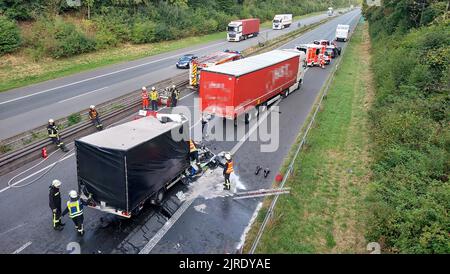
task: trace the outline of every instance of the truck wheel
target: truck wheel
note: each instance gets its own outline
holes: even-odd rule
[[[283,99],[288,97],[288,90],[285,90],[281,92],[281,95]]]
[[[160,206],[162,203],[164,199],[165,194],[165,190],[164,188],[160,190],[159,190],[157,194],[155,196],[154,201],[155,205]]]

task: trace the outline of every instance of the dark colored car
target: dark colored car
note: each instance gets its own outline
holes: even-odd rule
[[[176,67],[179,68],[184,68],[186,69],[190,67],[190,63],[193,59],[198,58],[195,55],[191,54],[187,54],[180,57],[180,58],[176,64]]]
[[[328,47],[327,46],[326,51],[331,57],[332,58],[336,58],[336,57],[338,54],[337,49],[334,47]]]

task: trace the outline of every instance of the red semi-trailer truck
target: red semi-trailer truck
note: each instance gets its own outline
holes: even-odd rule
[[[257,18],[250,18],[252,19],[248,19],[236,20],[229,23],[227,29],[227,40],[230,41],[239,41],[248,39],[246,38],[257,36],[259,32],[260,24],[260,20]]]
[[[202,80],[200,84],[201,111],[205,114],[209,114],[228,119],[233,119],[236,126],[238,117],[244,117],[246,124],[251,118],[251,113],[254,109],[257,113],[277,100],[281,97],[287,97],[289,94],[298,89],[303,79],[305,66],[305,54],[294,49],[288,50],[274,50],[269,52],[228,63],[207,68],[201,71],[201,76]]]

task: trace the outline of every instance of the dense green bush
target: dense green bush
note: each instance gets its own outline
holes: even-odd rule
[[[20,35],[20,31],[18,27],[15,22],[10,20],[4,16],[0,16],[0,55],[13,51],[20,47],[22,40]]]
[[[59,58],[73,56],[82,53],[89,52],[95,50],[96,46],[94,39],[89,38],[82,32],[76,28],[74,24],[66,22],[58,17],[53,20],[45,18],[41,18],[33,25],[32,34],[27,43],[31,45],[33,49],[32,55],[37,59],[38,59],[44,55],[50,56],[54,58]]]
[[[148,43],[156,41],[155,36],[155,31],[156,27],[155,23],[154,23],[150,21],[139,21],[141,22],[136,22],[133,27],[131,35],[131,41],[136,44]]]
[[[385,0],[384,7],[364,7],[364,13],[369,22],[374,51],[373,66],[377,88],[375,103],[371,112],[373,124],[374,154],[375,162],[373,167],[375,184],[369,195],[373,215],[370,219],[368,235],[369,240],[382,241],[388,251],[404,253],[450,253],[450,220],[449,216],[450,204],[450,185],[449,181],[450,161],[449,151],[450,147],[450,116],[449,110],[450,102],[449,77],[450,55],[450,28],[448,23],[442,23],[438,17],[443,14],[435,9],[444,5],[437,0],[427,4],[425,9],[427,17],[420,22],[412,2]],[[433,21],[435,25],[423,26]]]

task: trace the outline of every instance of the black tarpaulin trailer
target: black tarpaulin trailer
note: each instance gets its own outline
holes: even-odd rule
[[[85,196],[92,194],[93,202],[92,207],[108,212],[127,217],[134,211],[142,206],[143,202],[152,197],[181,175],[190,166],[189,155],[189,126],[188,121],[183,115],[158,115],[159,119],[152,117],[146,117],[107,129],[82,138],[75,141],[79,190]],[[162,116],[173,118],[168,122],[163,123],[159,120]]]

